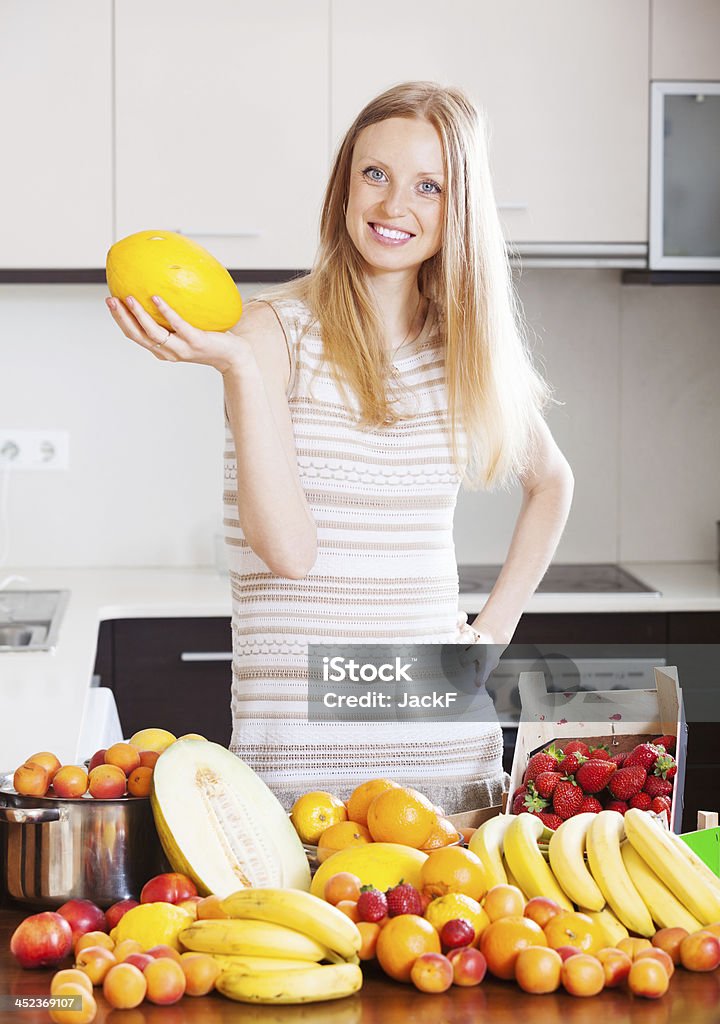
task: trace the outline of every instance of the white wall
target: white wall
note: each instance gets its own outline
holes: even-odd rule
[[[123,338],[103,303],[104,285],[1,285],[0,290],[0,427],[54,428],[70,430],[70,471],[62,473],[12,472],[6,480],[10,549],[7,561],[13,566],[206,565],[214,563],[214,535],[220,530],[222,478],[222,398],[220,377],[209,368],[162,363]],[[720,288],[696,286],[651,287],[621,286],[618,270],[525,270],[517,285],[527,318],[536,335],[535,349],[562,405],[552,408],[547,418],[576,475],[575,503],[557,560],[709,560],[715,558],[715,522],[720,516]],[[505,557],[520,494],[462,492],[456,515],[456,551],[459,562],[500,562]],[[255,288],[240,285],[247,298]]]

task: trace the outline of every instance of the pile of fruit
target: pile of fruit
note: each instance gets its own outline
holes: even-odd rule
[[[463,836],[448,818],[420,792],[388,779],[372,779],[359,785],[345,802],[327,791],[309,792],[298,798],[291,810],[291,820],[302,842],[317,847],[317,859],[321,863],[336,851],[378,842],[397,843],[425,851],[429,851],[462,842]]]
[[[623,814],[630,808],[670,815],[674,781],[678,766],[672,753],[675,749],[675,737],[666,735],[637,745],[629,752],[612,755],[606,746],[591,747],[579,740],[570,741],[562,748],[553,743],[529,758],[522,782],[511,796],[511,810],[513,814],[528,812],[539,816],[548,827],[555,829],[564,820],[581,813],[614,810]]]
[[[70,799],[85,797],[100,799],[120,798],[125,796],[146,797],[150,794],[154,768],[160,754],[178,739],[166,730],[153,728],[139,731],[127,742],[118,742],[106,749],[97,750],[91,759],[87,769],[80,765],[63,765],[54,753],[46,751],[33,754],[14,772],[13,785],[17,793],[24,796]]]

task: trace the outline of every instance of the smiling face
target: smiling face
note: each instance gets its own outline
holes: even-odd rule
[[[363,258],[370,273],[417,272],[422,264],[439,251],[442,240],[445,176],[441,141],[437,131],[429,122],[418,118],[391,118],[368,126],[359,133],[354,149],[351,167],[346,217],[347,230],[355,246]]]

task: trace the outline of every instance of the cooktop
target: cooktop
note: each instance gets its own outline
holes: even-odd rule
[[[634,593],[660,596],[660,592],[648,586],[642,581],[616,564],[600,563],[596,564],[551,564],[537,589],[537,593]],[[501,570],[501,565],[459,565],[458,569],[459,577],[459,589],[461,593],[477,592],[489,593]]]

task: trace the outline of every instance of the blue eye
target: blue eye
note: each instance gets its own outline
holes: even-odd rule
[[[365,176],[369,177],[371,181],[376,182],[381,182],[385,176],[383,171],[378,168],[374,167],[369,167],[364,170],[363,173]]]
[[[440,194],[442,190],[439,185],[435,181],[427,180],[420,183],[420,187],[423,192],[428,195],[435,194]],[[429,185],[428,189],[424,188]]]

